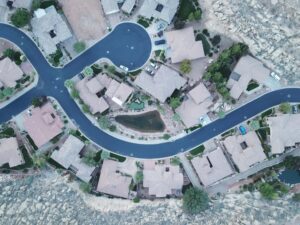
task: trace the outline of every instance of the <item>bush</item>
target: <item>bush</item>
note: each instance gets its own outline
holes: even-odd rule
[[[111,123],[108,117],[106,116],[102,116],[98,119],[98,123],[100,127],[101,128],[105,130],[109,128],[111,125]]]
[[[290,103],[286,102],[282,103],[279,105],[279,111],[285,114],[290,113],[292,110],[292,105],[291,107]]]
[[[30,19],[30,14],[27,9],[22,8],[18,8],[20,9],[17,9],[15,13],[11,15],[11,21],[13,25],[20,28],[25,26],[29,23]]]
[[[179,158],[180,157],[174,156],[175,157],[171,158],[170,163],[175,166],[179,166],[181,162]]]
[[[79,53],[85,50],[86,46],[84,42],[80,41],[81,42],[76,42],[73,46],[73,48],[75,52]]]
[[[191,65],[191,61],[186,59],[184,60],[180,63],[180,69],[181,73],[186,74],[190,73],[192,69]]]
[[[82,106],[82,111],[85,113],[90,113],[90,109],[88,105],[84,104]]]
[[[139,203],[140,201],[141,200],[137,197],[133,198],[133,200],[134,203]]]
[[[22,56],[21,52],[17,51],[16,51],[13,49],[9,48],[7,49],[3,52],[3,56],[6,57],[10,58],[13,61],[18,65],[20,65],[22,63],[21,56]]]
[[[294,194],[292,199],[294,200],[292,201],[300,202],[300,193],[296,193]]]
[[[273,200],[278,198],[278,195],[273,187],[273,186],[268,183],[261,183],[259,187],[259,191],[263,197],[269,200]]]
[[[178,30],[183,29],[185,26],[185,22],[182,20],[178,18],[176,18],[174,22],[174,28]]]
[[[215,35],[211,40],[211,42],[213,45],[214,46],[218,45],[220,43],[221,39],[220,35]]]
[[[181,104],[180,98],[178,97],[171,97],[170,102],[170,106],[174,109],[178,108]]]
[[[85,193],[90,193],[92,189],[92,187],[90,183],[81,182],[79,186],[80,190],[81,190]]]
[[[109,130],[112,132],[114,132],[118,129],[117,128],[115,125],[111,125],[109,128]]]
[[[209,198],[206,192],[203,191],[198,188],[190,187],[192,188],[187,189],[183,197],[183,211],[189,214],[197,214],[209,208]]]
[[[43,104],[43,100],[42,102],[40,98],[34,98],[32,101],[32,105],[36,108],[37,107],[41,107]]]
[[[142,182],[144,177],[143,176],[143,172],[140,170],[136,172],[135,177],[135,183],[141,183]]]
[[[32,3],[31,10],[34,11],[40,8],[41,6],[41,0],[33,0]]]
[[[82,161],[86,164],[90,166],[96,166],[100,163],[99,162],[95,160],[96,154],[96,152],[89,150],[86,153],[85,151],[84,157],[83,155]]]
[[[92,68],[90,67],[85,67],[83,71],[83,74],[87,77],[89,77],[93,76],[94,73]]]

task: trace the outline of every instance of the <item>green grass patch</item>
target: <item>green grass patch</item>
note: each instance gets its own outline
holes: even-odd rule
[[[205,55],[208,55],[210,53],[211,47],[211,46],[206,37],[202,33],[198,33],[196,36],[196,41],[197,41],[201,40],[202,42]]]
[[[127,158],[113,153],[111,151],[110,153],[110,158],[113,158],[119,161],[120,162],[124,162],[126,159]]]
[[[251,80],[248,85],[246,90],[249,91],[253,90],[258,87],[259,87],[259,85],[256,81],[252,80]]]
[[[197,147],[190,151],[190,154],[194,156],[198,155],[202,153],[203,153],[203,152],[205,149],[204,145],[201,145]]]
[[[194,13],[196,11],[196,7],[194,5],[192,0],[180,0],[179,9],[178,7],[177,16],[178,18],[184,21],[188,19],[190,14],[190,13]]]
[[[261,116],[263,118],[268,117],[272,115],[273,115],[273,111],[274,113],[273,108],[270,109],[262,113]]]
[[[147,20],[143,18],[139,18],[137,22],[138,23],[144,27],[147,28],[151,25],[150,24]]]

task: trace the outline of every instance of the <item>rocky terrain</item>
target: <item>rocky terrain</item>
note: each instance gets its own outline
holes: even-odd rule
[[[235,225],[243,224],[248,225],[290,224],[295,215],[300,214],[300,206],[292,202],[288,198],[281,200],[270,202],[262,201],[257,194],[253,195],[249,193],[243,194],[230,194],[212,202],[212,208],[201,215],[195,216],[187,216],[181,212],[181,200],[169,200],[149,202],[145,201],[135,204],[128,200],[109,199],[102,197],[88,196],[79,192],[75,182],[67,184],[66,179],[52,172],[44,172],[41,176],[15,180],[4,179],[0,177],[0,224],[21,224],[40,225],[49,224],[53,225],[58,224],[66,224],[95,225],[99,224],[103,225],[108,224],[176,224]]]
[[[246,0],[242,1],[238,0],[199,0],[204,12],[204,18],[206,26],[211,30],[226,34],[234,39],[242,41],[248,44],[252,53],[263,61],[280,75],[285,78],[288,83],[291,84],[296,81],[300,82],[300,33],[299,29],[300,25],[300,0]]]

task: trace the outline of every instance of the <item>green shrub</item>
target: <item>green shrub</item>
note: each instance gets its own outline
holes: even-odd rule
[[[92,189],[92,187],[90,183],[81,182],[79,186],[80,190],[81,190],[85,193],[90,193]]]
[[[206,192],[203,191],[198,188],[190,187],[192,188],[187,189],[183,197],[183,211],[189,214],[197,214],[209,208],[209,198]]]
[[[20,8],[16,10],[15,13],[13,13],[11,17],[11,21],[13,25],[20,28],[25,26],[29,23],[30,19],[30,15],[29,11],[23,8]]]
[[[191,61],[186,59],[184,60],[180,63],[180,72],[184,74],[186,74],[190,73],[192,69],[191,62]]]
[[[84,42],[80,41],[81,42],[76,42],[73,46],[73,48],[75,52],[79,53],[85,50],[86,46]]]

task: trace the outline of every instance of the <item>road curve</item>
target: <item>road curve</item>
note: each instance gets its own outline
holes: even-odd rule
[[[35,67],[39,75],[38,85],[33,89],[0,110],[0,123],[10,120],[12,116],[17,115],[31,104],[31,100],[37,96],[45,95],[53,97],[60,103],[69,117],[74,120],[84,134],[89,138],[100,146],[113,152],[126,156],[130,156],[138,158],[162,158],[172,156],[191,149],[231,128],[265,110],[286,101],[293,102],[300,102],[300,88],[287,88],[278,90],[268,93],[228,114],[225,118],[217,120],[204,127],[193,132],[179,139],[159,144],[140,144],[128,142],[114,137],[102,131],[92,124],[82,112],[69,95],[64,86],[64,81],[81,72],[84,67],[93,63],[100,58],[104,57],[108,58],[117,66],[122,65],[127,66],[130,70],[134,70],[144,65],[147,61],[151,53],[151,40],[145,29],[136,24],[132,23],[121,23],[110,33],[89,49],[62,68],[55,68],[49,65],[38,48],[33,41],[17,28],[4,24],[0,24],[0,37],[8,40],[20,47],[27,57]]]

